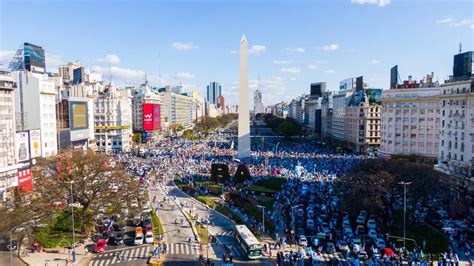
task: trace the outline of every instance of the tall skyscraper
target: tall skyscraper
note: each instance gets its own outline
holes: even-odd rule
[[[238,126],[238,158],[245,158],[250,156],[250,123],[248,97],[248,52],[247,41],[244,34],[240,42],[240,83],[239,102],[238,111],[239,115]]]
[[[219,104],[218,103],[218,97],[222,95],[222,89],[221,85],[217,82],[211,82],[207,87],[207,101],[215,105]]]
[[[262,100],[262,93],[259,88],[254,92],[254,113],[256,114],[260,113],[264,113],[264,106]]]

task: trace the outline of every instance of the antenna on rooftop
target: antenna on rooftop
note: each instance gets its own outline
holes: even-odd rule
[[[160,52],[158,55],[158,63],[159,79],[159,86],[158,86],[160,89],[161,85],[161,71],[160,64],[161,66],[160,57]]]
[[[459,54],[463,53],[462,52],[462,44],[460,41],[459,46]]]
[[[109,78],[109,85],[111,85],[112,76],[111,73],[111,68],[110,57],[108,57],[108,64]]]

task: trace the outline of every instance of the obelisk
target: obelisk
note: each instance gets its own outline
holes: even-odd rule
[[[248,52],[247,41],[245,35],[243,35],[240,42],[240,86],[239,99],[238,112],[239,116],[238,125],[238,153],[237,158],[243,158],[250,157],[250,122],[249,105],[248,82]]]

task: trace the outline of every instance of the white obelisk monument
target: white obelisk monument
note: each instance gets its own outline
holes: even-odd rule
[[[248,52],[247,41],[245,35],[243,35],[240,42],[240,86],[239,99],[238,112],[239,116],[238,121],[238,153],[237,158],[243,158],[250,157],[250,124],[249,105],[248,82]]]

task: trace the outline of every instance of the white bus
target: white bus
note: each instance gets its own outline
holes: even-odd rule
[[[245,253],[249,259],[258,259],[262,257],[262,246],[260,242],[258,240],[252,233],[245,225],[236,225],[236,230],[237,228],[236,235],[237,240],[245,252]]]

